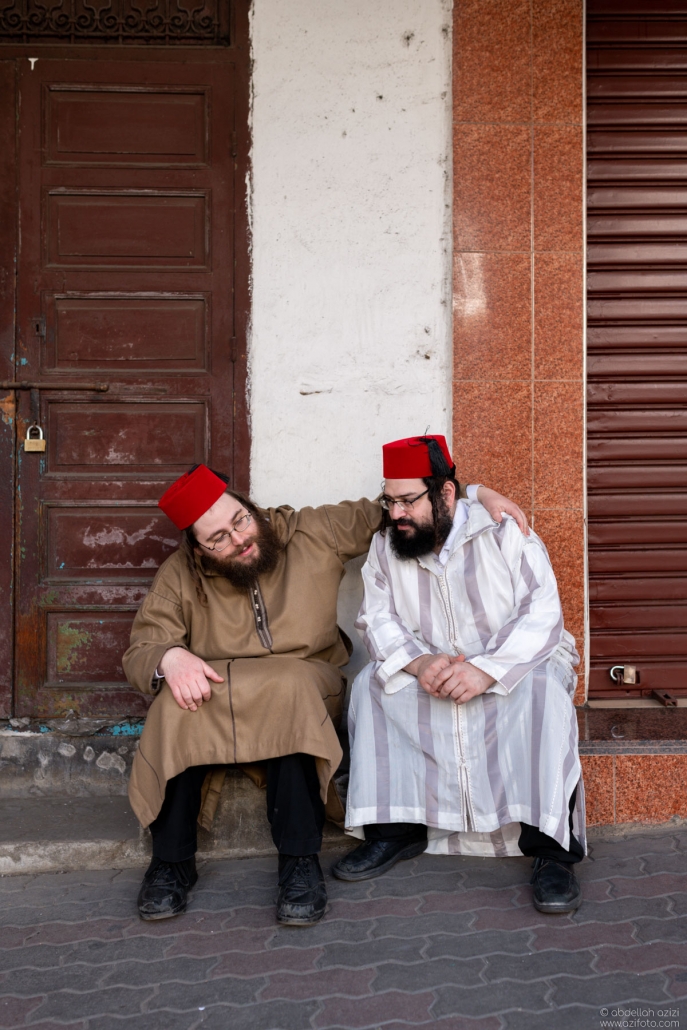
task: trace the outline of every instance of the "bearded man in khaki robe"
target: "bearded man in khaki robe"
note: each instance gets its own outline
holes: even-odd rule
[[[183,533],[181,547],[163,563],[136,617],[123,665],[129,682],[146,694],[157,694],[150,709],[133,766],[129,789],[130,803],[143,826],[150,826],[154,852],[137,900],[142,919],[164,919],[184,911],[188,892],[195,882],[196,823],[210,827],[226,764],[240,765],[267,788],[267,815],[279,857],[278,922],[306,926],[322,918],[328,898],[318,858],[325,815],[342,824],[344,812],[331,780],[343,756],[336,731],[341,715],[345,686],[341,670],[350,656],[350,642],[336,624],[337,594],[346,561],[366,552],[381,522],[380,504],[366,499],[296,511],[287,506],[262,510],[246,497],[228,488],[228,479],[200,464],[171,486],[159,505]],[[492,491],[476,486],[481,500],[500,522],[502,510],[527,523],[518,507]]]

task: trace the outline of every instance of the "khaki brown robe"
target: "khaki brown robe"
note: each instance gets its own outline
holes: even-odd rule
[[[161,811],[167,781],[190,766],[240,764],[259,783],[261,771],[252,764],[274,757],[301,752],[315,756],[322,794],[330,819],[343,820],[343,810],[330,784],[342,756],[335,728],[340,719],[346,683],[340,669],[348,662],[350,645],[336,624],[337,594],[346,561],[366,552],[382,517],[378,503],[366,499],[297,511],[285,506],[264,511],[283,546],[274,571],[261,577],[250,591],[237,589],[221,575],[199,572],[208,603],[203,606],[181,550],[165,560],[134,620],[130,645],[122,661],[129,682],[144,693],[153,694],[152,679],[165,651],[180,645],[213,666],[225,682],[211,684],[212,697],[194,713],[179,707],[166,683],[151,705],[132,769],[128,796],[141,825],[148,826]],[[221,770],[206,779],[200,824],[210,825],[224,774]]]

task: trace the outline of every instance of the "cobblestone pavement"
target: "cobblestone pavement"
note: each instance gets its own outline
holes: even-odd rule
[[[674,829],[594,843],[591,858],[580,867],[585,903],[573,916],[539,916],[531,906],[527,859],[487,860],[424,856],[401,864],[381,879],[348,885],[329,879],[330,907],[324,922],[313,928],[276,928],[274,917],[276,860],[260,859],[208,863],[203,869],[187,913],[176,920],[143,924],[136,916],[134,903],[141,872],[136,870],[0,878],[0,1027],[87,1030],[303,1030],[435,1026],[444,1030],[590,1030],[611,1025],[687,1028],[687,830]],[[327,870],[337,856],[328,853],[323,864]]]

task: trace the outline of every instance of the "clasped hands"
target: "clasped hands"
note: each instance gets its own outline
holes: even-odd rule
[[[466,661],[464,655],[452,656],[445,654],[437,655],[423,655],[414,660],[405,667],[405,671],[417,677],[421,687],[432,696],[453,700],[457,704],[463,704],[486,691],[496,681],[477,667]]]

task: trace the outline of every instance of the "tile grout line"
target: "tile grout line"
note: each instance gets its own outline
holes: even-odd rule
[[[530,292],[531,345],[530,392],[531,411],[530,422],[531,440],[530,438],[531,498],[532,528],[536,528],[535,497],[535,374],[535,296],[534,211],[534,121],[533,72],[533,0],[529,2],[529,40],[530,102],[530,275],[531,279]]]

